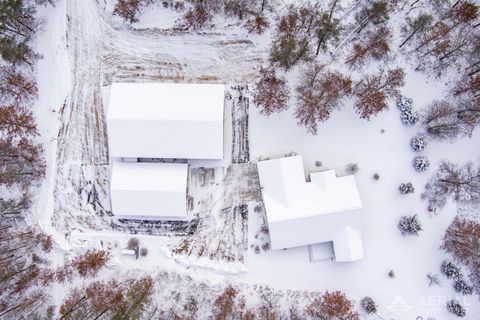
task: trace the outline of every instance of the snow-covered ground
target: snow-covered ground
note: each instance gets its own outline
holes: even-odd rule
[[[38,65],[39,98],[36,113],[46,150],[47,176],[38,197],[35,217],[46,233],[54,235],[57,244],[74,252],[90,247],[109,248],[115,254],[111,273],[138,269],[149,273],[163,270],[218,283],[268,284],[279,289],[322,291],[327,290],[341,290],[357,301],[364,296],[370,296],[380,304],[380,314],[386,318],[414,319],[418,316],[450,319],[444,303],[452,297],[459,299],[467,309],[467,319],[475,319],[480,312],[478,296],[461,297],[454,292],[451,282],[441,276],[441,286],[428,287],[427,272],[438,273],[444,254],[439,248],[444,230],[457,211],[451,203],[436,217],[429,216],[420,194],[427,179],[442,158],[458,162],[479,159],[480,132],[476,131],[473,137],[459,140],[454,143],[431,143],[423,153],[431,161],[430,172],[416,173],[412,166],[413,153],[408,142],[419,131],[418,127],[404,127],[395,106],[369,121],[360,120],[348,102],[328,121],[320,126],[317,136],[313,136],[297,125],[291,110],[268,117],[261,116],[250,101],[248,129],[250,160],[295,152],[303,156],[306,173],[317,170],[336,169],[338,174],[343,174],[347,163],[357,163],[360,169],[356,177],[364,208],[364,258],[356,263],[309,262],[306,248],[256,253],[243,241],[243,235],[225,238],[225,223],[242,223],[242,219],[224,219],[224,215],[234,211],[235,205],[249,202],[248,243],[259,243],[255,237],[262,223],[262,214],[254,211],[258,198],[258,190],[246,195],[245,186],[253,185],[250,166],[243,163],[223,171],[223,176],[213,180],[211,189],[198,189],[198,199],[211,200],[212,213],[202,222],[214,225],[199,231],[193,241],[201,244],[220,240],[235,241],[238,250],[228,251],[237,257],[233,263],[172,256],[171,251],[186,237],[138,235],[142,243],[149,251],[149,256],[135,260],[118,254],[132,235],[111,229],[109,214],[108,181],[108,151],[106,146],[105,121],[101,95],[102,87],[118,79],[128,81],[169,81],[243,83],[253,82],[260,63],[265,59],[268,35],[252,37],[237,27],[210,33],[183,33],[161,30],[171,28],[179,14],[159,6],[145,10],[138,23],[129,28],[111,16],[111,1],[104,9],[93,0],[58,0],[56,7],[43,8],[40,13],[45,19],[44,29],[37,40],[37,49],[43,56]],[[443,95],[443,85],[409,69],[403,93],[414,100],[414,108],[419,110],[432,100]],[[403,237],[397,229],[399,216],[418,213],[424,229],[418,237]],[[412,182],[417,190],[414,195],[401,195],[397,188],[401,182]],[[391,269],[395,272],[394,279],[386,275]],[[379,181],[372,179],[375,172],[380,175]],[[316,161],[322,161],[320,169],[314,165]],[[226,206],[232,210],[221,213]]]
[[[344,290],[354,297],[370,296],[379,301],[381,314],[402,319],[411,319],[417,316],[434,316],[441,319],[450,318],[444,306],[447,299],[459,296],[453,290],[451,282],[444,278],[440,287],[429,287],[426,276],[428,272],[439,273],[440,262],[446,257],[439,248],[445,228],[458,210],[451,204],[435,217],[428,215],[425,202],[419,198],[431,171],[435,170],[439,161],[445,159],[455,162],[463,162],[478,159],[478,146],[480,142],[480,132],[476,131],[474,137],[459,140],[452,144],[444,143],[430,143],[424,153],[431,161],[430,172],[416,173],[412,166],[412,160],[415,155],[409,144],[410,140],[418,131],[418,127],[406,127],[401,123],[399,112],[394,105],[388,111],[369,121],[360,120],[350,105],[345,105],[342,111],[334,113],[331,119],[319,127],[318,135],[313,136],[297,125],[290,111],[265,118],[254,108],[250,108],[250,147],[252,158],[286,154],[295,152],[303,156],[306,173],[319,170],[336,169],[338,174],[343,174],[348,163],[357,163],[360,169],[356,178],[364,209],[364,258],[358,262],[341,264],[330,262],[309,263],[307,249],[303,248],[249,255],[249,272],[244,276],[247,281],[265,281],[286,288],[319,290],[319,288]],[[407,77],[405,94],[413,98],[416,108],[422,109],[428,101],[428,96],[438,94],[438,83],[429,83],[420,75]],[[418,237],[403,237],[396,227],[400,216],[418,214],[424,229]],[[480,313],[478,297],[470,296],[465,301],[471,315]],[[412,182],[416,189],[414,195],[401,195],[397,187],[403,182]],[[386,274],[393,269],[396,277],[392,280]],[[375,172],[381,176],[378,182],[372,178]],[[315,165],[316,160],[324,164],[319,169]],[[388,313],[387,306],[391,306],[396,312]]]

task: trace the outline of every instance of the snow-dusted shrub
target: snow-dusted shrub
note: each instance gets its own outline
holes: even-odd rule
[[[351,163],[347,165],[345,170],[348,175],[356,175],[354,174],[358,173],[359,169],[358,165],[355,163]]]
[[[412,148],[415,152],[419,152],[423,151],[426,147],[427,146],[427,142],[424,137],[418,136],[416,136],[411,139],[410,144]]]
[[[266,242],[262,244],[262,250],[266,251],[270,250],[270,243],[268,242]]]
[[[127,249],[132,250],[133,250],[137,251],[139,247],[139,240],[136,238],[130,238],[127,245]]]
[[[428,168],[430,164],[427,158],[423,156],[418,156],[413,159],[413,165],[414,169],[418,172],[426,171]]]
[[[447,304],[447,310],[453,314],[459,317],[463,318],[466,314],[465,308],[462,306],[458,300],[450,300]]]
[[[413,101],[411,98],[407,98],[403,96],[396,100],[397,107],[403,112],[408,111],[410,111],[412,108]]]
[[[360,303],[363,310],[368,314],[376,313],[377,311],[377,306],[373,299],[369,297],[365,297],[361,299]]]
[[[473,292],[473,287],[468,284],[465,280],[461,279],[454,281],[454,287],[455,291],[456,291],[463,294],[464,295],[471,295]]]
[[[373,179],[377,181],[380,179],[380,175],[377,173],[376,172],[373,176]]]
[[[406,110],[401,113],[401,120],[404,125],[406,125],[413,126],[419,119],[419,115],[417,111],[413,110]]]
[[[402,235],[418,235],[418,232],[422,230],[421,224],[417,217],[417,215],[414,215],[410,216],[402,216],[398,224],[398,229],[401,231]]]
[[[399,187],[399,190],[401,194],[407,194],[414,193],[415,189],[412,183],[410,182],[406,183],[402,183]]]
[[[395,275],[394,270],[390,270],[388,273],[388,276],[391,278],[395,278]]]
[[[449,261],[446,261],[446,260],[442,262],[441,267],[441,272],[445,275],[446,275],[448,279],[461,279],[462,275],[461,271],[456,265]]]
[[[148,249],[146,248],[141,248],[140,252],[140,256],[145,257],[148,255]]]

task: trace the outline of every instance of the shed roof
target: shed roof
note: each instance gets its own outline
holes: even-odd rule
[[[148,219],[162,218],[181,219],[186,217],[186,197],[188,164],[157,163],[136,163],[114,162],[112,167],[111,184],[110,188],[111,192],[112,210],[114,215],[127,218]]]

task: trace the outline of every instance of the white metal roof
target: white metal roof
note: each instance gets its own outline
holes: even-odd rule
[[[114,215],[125,218],[142,219],[154,219],[158,218],[167,219],[181,219],[186,217],[186,197],[188,164],[157,163],[136,163],[114,162],[112,168],[111,183],[110,188],[111,192],[112,210]]]
[[[257,162],[263,198],[269,226],[272,249],[279,249],[333,241],[337,261],[353,261],[364,255],[361,240],[361,211],[362,205],[353,176],[336,177],[334,170],[309,174],[311,181],[306,183],[302,157],[297,156]]]
[[[112,157],[180,158],[189,159],[223,159],[223,153],[224,85],[214,84],[185,84],[163,83],[113,83],[111,88],[107,114],[107,124],[109,143],[109,152]]]

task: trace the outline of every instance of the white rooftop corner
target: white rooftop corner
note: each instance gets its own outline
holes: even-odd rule
[[[141,219],[154,220],[159,218],[177,220],[186,218],[187,211],[186,202],[186,197],[188,166],[187,164],[162,163],[136,163],[114,162],[112,167],[111,184],[111,194],[112,210],[115,215],[120,218]]]
[[[362,236],[356,229],[346,226],[340,230],[333,241],[335,256],[335,261],[340,262],[346,262],[359,260],[363,257],[363,253]]]
[[[361,232],[362,228],[361,213],[362,205],[353,176],[336,177],[334,170],[310,174],[310,182],[306,182],[303,164],[301,155],[257,162],[258,170],[270,233],[272,249],[279,249],[302,246],[333,241],[336,261],[352,261],[360,259],[363,255]]]
[[[203,159],[223,159],[223,152],[224,91],[226,86],[218,84],[188,84],[166,83],[114,83],[111,88],[107,114],[109,149],[110,156],[115,157]]]

